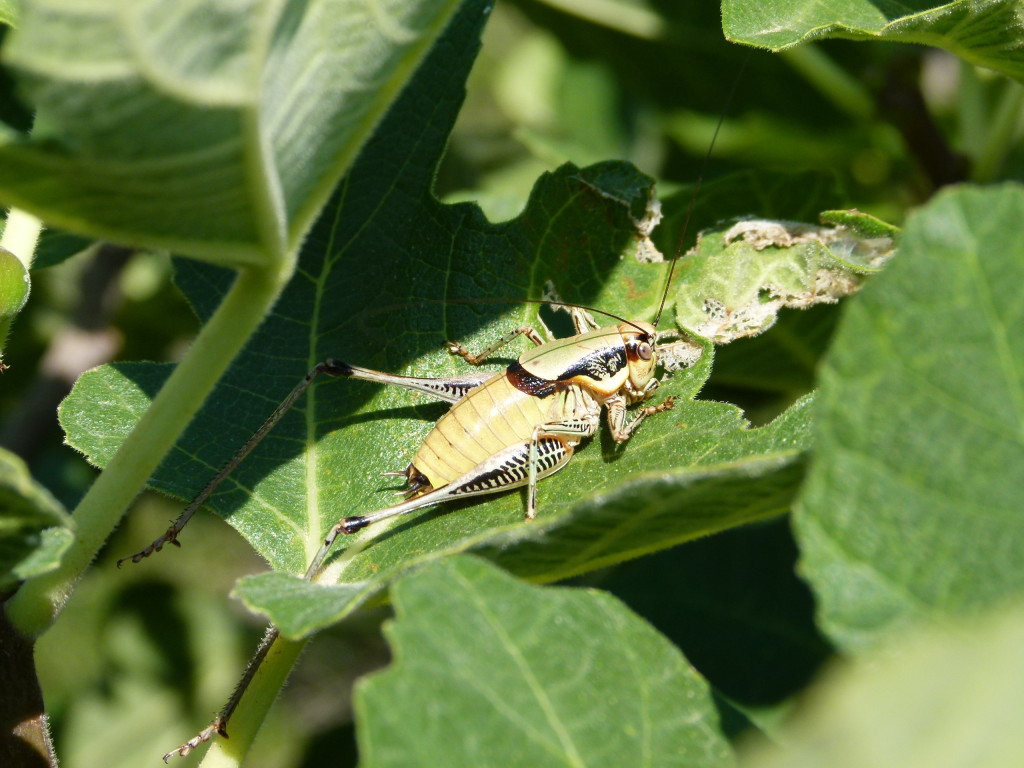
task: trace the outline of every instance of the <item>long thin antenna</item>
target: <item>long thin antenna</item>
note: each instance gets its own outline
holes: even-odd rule
[[[597,314],[602,315],[632,326],[642,333],[644,329],[632,321],[619,315],[598,308],[585,305],[551,299],[535,299],[521,298],[513,299],[484,297],[478,298],[424,299],[413,302],[392,303],[372,310],[365,314],[374,315],[379,313],[405,307],[416,307],[429,304],[458,305],[501,304],[531,304],[554,307],[573,307]]]
[[[664,292],[657,314],[652,325],[658,326],[672,282],[676,264],[679,258],[700,191],[705,173],[709,165],[718,136],[727,114],[730,110],[742,76],[750,59],[752,51],[748,50],[733,81],[724,106],[719,116],[712,138],[702,162],[701,168],[696,181],[672,258]]]
[[[632,326],[642,333],[644,329],[628,319],[610,312],[593,307],[585,305],[548,299],[520,299],[512,300],[483,298],[485,299],[450,299],[442,301],[449,304],[458,303],[472,304],[477,303],[521,303],[534,304],[555,307],[573,307],[597,314],[602,315]]]

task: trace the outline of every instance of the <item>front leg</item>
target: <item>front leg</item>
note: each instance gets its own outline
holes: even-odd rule
[[[609,398],[605,404],[608,410],[608,422],[613,439],[617,442],[623,442],[629,439],[637,428],[647,417],[667,410],[671,410],[674,406],[675,396],[671,396],[657,406],[648,406],[638,411],[635,417],[627,423],[626,398],[620,394]],[[643,396],[647,397],[654,388],[648,385]]]

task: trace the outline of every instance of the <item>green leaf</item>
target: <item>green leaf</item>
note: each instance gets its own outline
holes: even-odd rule
[[[740,764],[746,768],[925,768],[1001,768],[1018,764],[1024,751],[1024,731],[1017,726],[1024,714],[1024,688],[1019,684],[1024,674],[1024,609],[1019,605],[941,630],[917,631],[856,663],[832,670],[811,692],[797,716],[783,729],[778,741],[786,747],[749,742]]]
[[[702,233],[695,253],[690,253],[681,265],[676,303],[677,319],[681,326],[719,344],[762,333],[773,325],[780,310],[785,307],[802,309],[821,303],[832,303],[860,289],[865,274],[876,271],[891,257],[894,244],[892,231],[865,238],[855,229],[861,225],[816,226],[788,221],[744,218]],[[874,230],[875,219],[863,224],[864,229]],[[857,214],[850,212],[851,222]]]
[[[18,27],[5,44],[5,58],[38,111],[31,139],[8,131],[0,148],[0,198],[63,228],[123,243],[165,247],[233,266],[277,263],[292,252],[339,178],[459,5],[455,0],[421,0],[392,4],[384,9],[351,0],[282,3],[252,0],[214,6],[195,0],[188,2],[82,0],[74,3],[40,0],[24,5]]]
[[[834,325],[832,307],[819,306],[806,311],[779,312],[770,332],[716,347],[713,371],[704,391],[705,399],[733,402],[744,406],[747,416],[756,423],[764,423],[801,396],[813,389],[815,363],[827,345]],[[715,228],[721,221],[742,215],[799,221],[813,221],[824,216],[820,209],[844,204],[834,174],[817,172],[777,173],[750,170],[707,180],[701,185],[684,238],[680,241],[693,191],[693,187],[684,187],[665,199],[666,218],[653,236],[665,253],[691,247],[696,241],[698,231]],[[703,239],[701,249],[711,274],[731,261],[722,254],[713,254]],[[769,407],[759,395],[766,392],[777,394],[779,399]],[[698,288],[683,284],[677,292],[685,305],[688,292]],[[753,393],[756,399],[741,399],[744,393]],[[696,258],[692,250],[687,256],[687,261]]]
[[[387,372],[431,376],[464,374],[467,366],[444,351],[443,341],[455,338],[475,350],[515,327],[560,319],[518,299],[541,299],[550,281],[562,298],[633,318],[652,318],[660,303],[666,264],[637,261],[653,249],[644,236],[654,207],[652,182],[626,163],[604,163],[583,170],[568,165],[540,179],[523,214],[509,222],[491,225],[472,204],[442,206],[429,194],[435,167],[456,114],[479,23],[472,6],[450,33],[457,43],[437,47],[367,147],[306,241],[297,273],[263,327],[152,480],[152,486],[185,500],[195,495],[318,361],[331,357]],[[480,550],[514,572],[543,580],[563,578],[736,525],[786,512],[802,476],[801,456],[807,445],[808,408],[805,402],[770,427],[750,431],[739,410],[725,404],[692,402],[709,371],[710,352],[696,369],[674,376],[661,391],[681,397],[675,411],[650,419],[625,446],[616,447],[605,432],[582,447],[568,468],[540,485],[538,521],[525,525],[522,494],[512,493],[415,513],[340,543],[327,579],[338,587],[298,584],[277,573],[242,587],[249,605],[269,613],[288,636],[296,637],[337,620],[417,563],[453,552]],[[316,384],[210,500],[207,506],[229,520],[278,571],[302,574],[328,528],[342,516],[371,512],[394,502],[394,484],[379,475],[404,468],[445,407],[415,393],[349,380]],[[166,375],[167,369],[121,364],[85,375],[60,411],[69,442],[102,466]],[[229,274],[182,261],[178,280],[201,317],[208,317],[231,280]],[[514,357],[523,347],[512,346],[504,354]],[[489,370],[502,370],[500,357]]]
[[[1019,42],[1024,32],[1017,0],[957,0],[942,5],[931,2],[884,3],[867,0],[840,0],[811,4],[789,0],[767,4],[750,3],[743,0],[725,0],[722,5],[723,29],[728,39],[777,51],[809,40],[833,37],[851,39],[880,39],[896,42],[931,45],[949,51],[974,64],[994,69],[1024,81],[1024,57]]]
[[[611,596],[589,590],[530,587],[475,559],[458,558],[435,563],[400,580],[393,591],[397,617],[385,630],[396,660],[389,669],[362,682],[357,690],[356,705],[361,764],[368,766],[576,766],[673,765],[693,767],[733,765],[730,750],[717,729],[717,715],[706,685],[673,645]]]
[[[615,595],[674,642],[718,694],[727,698],[730,704],[760,710],[780,704],[803,688],[832,651],[814,624],[813,593],[794,571],[798,552],[786,517],[740,527],[632,562],[595,576],[592,583]]]
[[[32,479],[25,464],[15,455],[0,448],[0,556],[0,592],[23,580],[53,570],[59,564],[61,555],[73,538],[73,522],[58,501]]]
[[[17,25],[18,15],[14,0],[0,0],[0,23],[12,27]]]
[[[1024,280],[1024,238],[1018,225],[1024,215],[1024,190],[1017,184],[988,189],[961,188],[944,192],[908,219],[898,259],[850,303],[821,371],[815,441],[815,459],[802,496],[796,524],[803,553],[802,570],[817,593],[823,626],[835,640],[848,647],[859,647],[912,621],[940,619],[1024,592],[1024,517],[1020,516],[1021,480],[1024,475],[1024,342],[1020,286]]]

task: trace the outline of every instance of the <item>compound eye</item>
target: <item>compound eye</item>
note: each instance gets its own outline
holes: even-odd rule
[[[653,355],[653,350],[650,344],[646,342],[641,342],[637,348],[637,352],[640,358],[646,361],[651,359]]]

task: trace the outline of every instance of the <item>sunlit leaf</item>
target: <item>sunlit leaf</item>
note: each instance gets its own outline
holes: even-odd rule
[[[381,6],[346,0],[281,3],[252,0],[231,3],[83,0],[72,3],[41,0],[24,4],[17,28],[5,43],[5,58],[37,112],[31,138],[6,129],[0,149],[0,199],[30,210],[56,226],[121,243],[167,247],[228,265],[275,264],[289,255],[341,175],[459,4],[454,0],[418,0]]]
[[[950,3],[937,3],[921,0],[910,3],[891,4],[866,0],[837,0],[811,4],[789,0],[767,4],[744,2],[740,0],[724,0],[722,8],[725,35],[735,41],[779,50],[807,40],[829,37],[852,39],[883,39],[887,41],[930,45],[950,51],[972,63],[992,68],[1020,80],[1024,79],[1024,58],[1019,41],[1023,32],[1019,4],[1016,0],[956,0]]]
[[[731,751],[717,730],[717,714],[707,687],[674,646],[614,598],[588,590],[528,587],[478,560],[459,558],[437,563],[400,580],[393,593],[398,618],[385,630],[396,657],[392,667],[361,684],[356,699],[361,762],[368,766],[535,766],[542,765],[635,766],[674,765],[690,768],[732,765]]]
[[[1024,308],[1019,287],[1024,279],[1024,240],[1018,224],[1024,214],[1024,190],[1015,184],[987,190],[959,189],[942,194],[909,218],[899,257],[850,304],[822,369],[814,461],[796,521],[803,554],[802,570],[817,592],[823,625],[833,638],[849,646],[865,645],[911,621],[937,619],[1024,592],[1024,522],[1020,501],[1024,462],[1024,337],[1021,332]]]

